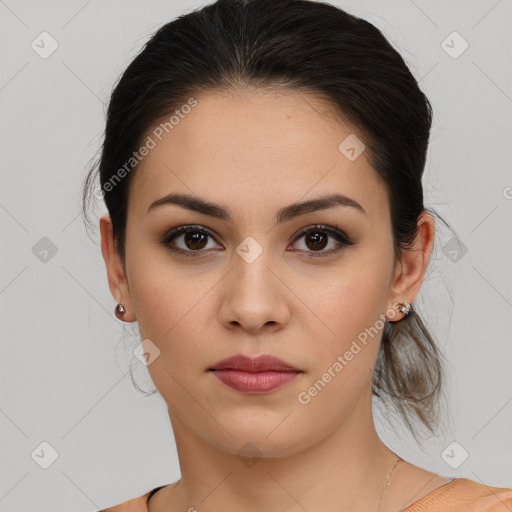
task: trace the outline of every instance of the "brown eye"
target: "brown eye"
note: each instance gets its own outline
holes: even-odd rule
[[[337,252],[344,246],[350,246],[355,244],[347,235],[338,229],[322,225],[317,225],[312,227],[306,228],[297,236],[296,240],[304,239],[303,246],[292,250],[303,252],[308,258],[327,256]],[[215,238],[210,230],[199,226],[192,225],[188,226],[180,226],[170,231],[160,242],[170,250],[181,255],[190,256],[199,256],[210,253],[208,249],[208,243],[211,238],[215,242]],[[330,246],[329,250],[325,250],[325,249]],[[215,247],[210,247],[210,249],[215,249]]]
[[[336,252],[345,246],[351,246],[355,243],[344,233],[338,229],[323,225],[317,225],[303,230],[299,234],[296,240],[304,239],[303,246],[295,249],[306,253],[307,257],[318,257],[327,256]],[[330,249],[324,251],[324,249],[330,245]]]
[[[308,248],[315,251],[324,249],[328,242],[328,236],[321,232],[311,232],[306,235],[305,242]]]
[[[213,234],[208,230],[200,226],[180,226],[172,230],[159,242],[172,251],[187,256],[201,256],[201,253],[208,253],[208,243],[210,239],[214,240]]]
[[[184,244],[190,249],[195,250],[202,249],[206,246],[207,240],[209,235],[203,233],[197,232],[188,232],[183,235],[184,239]]]

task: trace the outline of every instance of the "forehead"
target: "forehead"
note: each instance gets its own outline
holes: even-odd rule
[[[353,161],[340,150],[340,144],[355,137],[362,141],[363,135],[339,116],[334,116],[332,106],[315,96],[295,91],[263,92],[220,92],[194,97],[198,104],[187,113],[175,118],[175,123],[156,138],[153,126],[147,133],[155,142],[154,146],[138,165],[130,187],[129,209],[141,215],[153,201],[171,192],[190,193],[222,203],[249,203],[260,206],[263,199],[278,207],[303,199],[309,199],[328,192],[340,192],[360,202],[370,215],[382,216],[381,208],[387,208],[387,196],[382,182],[370,165],[365,150]]]

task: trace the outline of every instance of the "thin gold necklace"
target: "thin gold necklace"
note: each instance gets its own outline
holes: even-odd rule
[[[395,469],[399,462],[404,460],[397,456],[397,459],[390,471],[385,483],[379,499],[379,505],[377,511],[381,509],[380,508],[384,500],[383,498],[385,491],[386,491],[390,481],[392,475]]]
[[[384,500],[384,498],[383,500],[384,494],[388,487],[392,475],[399,462],[403,460],[403,459],[399,457],[398,456],[396,461],[392,467],[388,475],[379,499],[379,505],[377,511],[378,512]],[[173,495],[175,491],[177,486],[178,482],[177,482],[173,489]]]

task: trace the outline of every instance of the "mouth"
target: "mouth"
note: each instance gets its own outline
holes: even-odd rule
[[[257,394],[270,392],[287,384],[305,372],[282,360],[270,355],[262,355],[255,358],[251,358],[241,354],[222,360],[208,370],[224,384],[233,389],[240,392]]]

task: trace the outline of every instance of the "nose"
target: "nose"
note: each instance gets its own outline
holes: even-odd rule
[[[232,269],[223,281],[222,302],[219,312],[220,322],[228,329],[238,328],[253,334],[274,332],[280,330],[288,323],[290,318],[289,299],[290,292],[279,272],[269,266],[269,261],[264,252],[255,261],[247,262],[241,257],[236,257]]]

